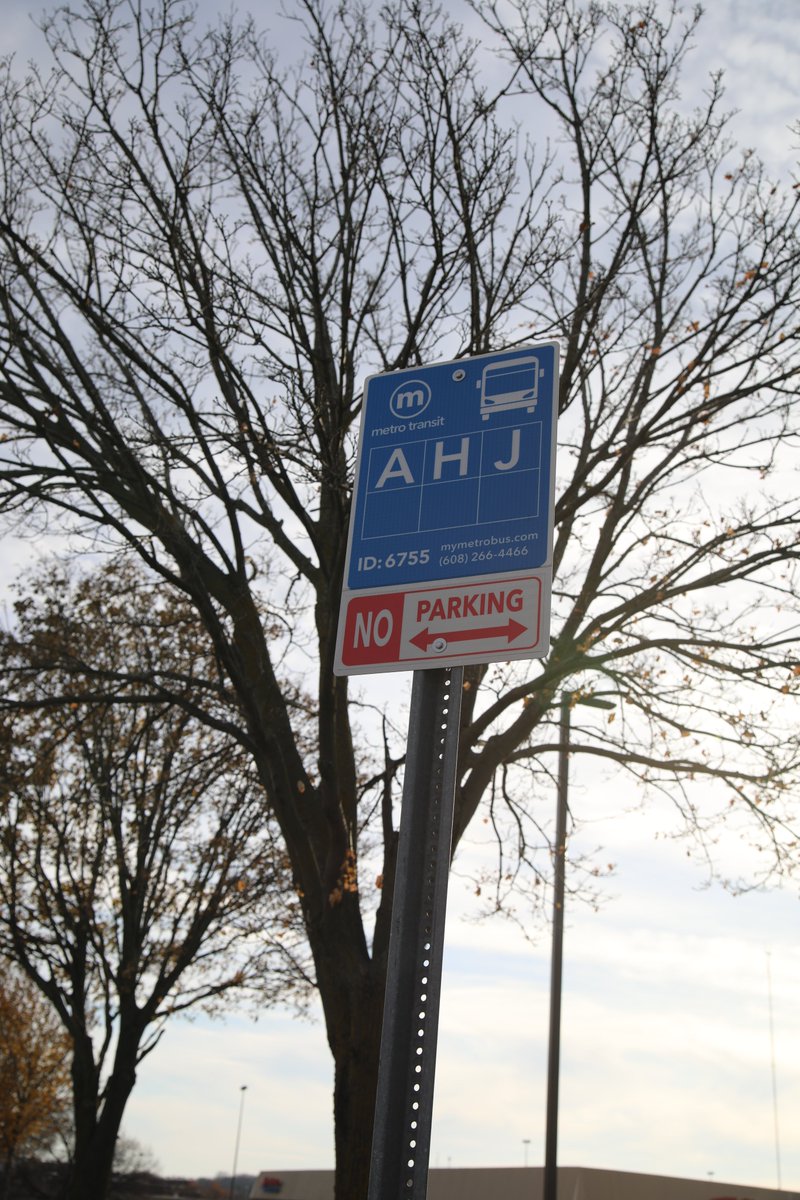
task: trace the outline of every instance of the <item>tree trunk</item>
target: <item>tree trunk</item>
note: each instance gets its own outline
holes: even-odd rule
[[[343,900],[325,913],[319,925],[311,928],[319,992],[324,1008],[327,1038],[334,1062],[334,1130],[336,1163],[335,1200],[366,1200],[367,1196],[387,961],[385,938],[376,937],[377,951],[370,957],[366,943],[356,931],[362,929],[357,897],[346,894]]]
[[[334,1100],[336,1168],[335,1200],[366,1200],[368,1191],[374,1109],[377,1080],[383,1005],[383,980],[376,980],[376,972],[371,971],[369,980],[364,982],[350,1006],[349,1024],[350,1036],[339,1043],[334,1052],[335,1067]]]
[[[11,1186],[12,1178],[15,1162],[15,1153],[13,1147],[9,1147],[3,1166],[2,1193],[2,1200],[8,1200],[11,1194]]]
[[[66,1200],[105,1200],[110,1189],[115,1148],[126,1105],[135,1084],[139,1034],[121,1030],[115,1054],[113,1071],[106,1084],[105,1095],[99,1112],[98,1079],[94,1063],[78,1061],[78,1053],[73,1064],[73,1080],[77,1079],[76,1092],[76,1125],[74,1155],[66,1191]],[[86,1119],[91,1107],[93,1120]]]
[[[75,1148],[75,1155],[66,1191],[66,1200],[105,1200],[110,1187],[116,1135],[109,1140],[109,1134],[101,1135],[99,1126],[89,1144]]]

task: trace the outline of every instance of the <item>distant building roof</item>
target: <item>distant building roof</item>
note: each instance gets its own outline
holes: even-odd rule
[[[559,1200],[703,1200],[800,1200],[800,1193],[720,1182],[713,1179],[693,1180],[578,1167],[559,1167],[558,1172]],[[427,1200],[512,1200],[530,1200],[541,1195],[543,1171],[542,1167],[488,1167],[484,1168],[434,1168],[430,1170]],[[250,1200],[334,1200],[334,1174],[332,1170],[263,1171],[256,1180],[250,1193]]]

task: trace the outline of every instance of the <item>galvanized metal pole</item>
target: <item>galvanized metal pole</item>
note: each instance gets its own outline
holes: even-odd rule
[[[557,812],[554,863],[554,887],[550,998],[550,1013],[547,1089],[545,1154],[543,1200],[557,1200],[557,1153],[562,982],[564,901],[565,897],[565,865],[568,801],[568,777],[569,761],[571,693],[565,692],[561,695]]]
[[[782,1191],[782,1181],[778,1102],[774,1030],[771,961],[771,952],[766,951],[769,1016],[770,1049],[774,1132],[777,1190]]]
[[[240,1101],[233,1163],[229,1194],[229,1200],[233,1200],[235,1188],[242,1123],[245,1094],[248,1085],[241,1085],[240,1090]]]
[[[400,825],[368,1198],[372,1200],[426,1200],[448,876],[450,867],[463,668],[415,671],[412,693],[407,756]]]

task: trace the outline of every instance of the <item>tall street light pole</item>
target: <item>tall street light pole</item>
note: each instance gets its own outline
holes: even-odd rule
[[[570,714],[574,703],[612,710],[613,704],[593,696],[577,697],[566,691],[561,694],[560,710],[557,812],[555,841],[553,923],[551,964],[550,1002],[544,1181],[543,1200],[557,1200],[557,1157],[558,1111],[563,950],[563,931],[565,888],[565,865],[568,805],[568,784],[570,737]]]
[[[247,1089],[247,1085],[241,1085],[240,1090],[240,1100],[234,1156],[229,1195],[229,1200],[233,1200],[238,1162],[245,1093]]]

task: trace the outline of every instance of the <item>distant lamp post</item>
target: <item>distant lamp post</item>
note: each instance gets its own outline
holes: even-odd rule
[[[240,1099],[233,1165],[229,1194],[229,1200],[233,1200],[238,1162],[243,1113],[245,1094],[248,1085],[241,1085],[240,1090]]]
[[[528,1150],[530,1145],[531,1139],[529,1138],[522,1139],[524,1150],[524,1165],[527,1169],[528,1165]]]
[[[612,710],[615,704],[593,696],[580,697],[570,692],[562,692],[560,704],[560,722],[557,813],[554,870],[554,890],[550,1001],[545,1154],[543,1200],[557,1200],[557,1153],[561,1002],[562,988],[563,936],[565,882],[565,866],[568,802],[568,780],[570,741],[570,714],[574,703]]]
[[[770,1043],[774,1133],[776,1165],[777,1190],[782,1191],[782,1179],[777,1086],[774,1026],[771,965],[771,953],[767,950],[766,955],[769,1013],[769,1025]]]

